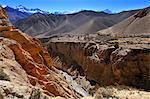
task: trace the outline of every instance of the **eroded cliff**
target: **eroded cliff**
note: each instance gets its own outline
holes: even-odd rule
[[[66,98],[77,98],[79,97],[75,92],[61,76],[57,73],[57,69],[53,68],[54,64],[46,49],[41,45],[40,41],[27,35],[19,30],[14,28],[8,20],[5,12],[1,6],[0,9],[0,97],[1,99],[12,98],[19,99],[17,98],[28,99],[47,99],[58,96]]]
[[[150,89],[150,84],[149,86],[150,80],[150,47],[149,42],[150,44],[150,39],[148,38],[134,37],[127,37],[125,38],[120,38],[114,39],[110,38],[108,41],[96,43],[93,41],[87,42],[89,43],[83,42],[69,42],[71,41],[65,42],[61,42],[61,39],[56,41],[51,41],[51,40],[47,43],[48,49],[50,53],[53,57],[59,56],[60,60],[63,64],[59,66],[60,65],[55,66],[68,72],[73,74],[75,70],[79,71],[78,75],[79,74],[84,76],[93,83],[97,83],[102,86],[105,85],[120,84],[132,86],[145,89],[148,90]]]

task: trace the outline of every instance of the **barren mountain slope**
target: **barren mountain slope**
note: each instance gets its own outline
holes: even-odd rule
[[[101,33],[104,34],[102,33],[110,34],[125,35],[139,35],[146,34],[150,34],[150,7],[148,7],[140,11],[136,14],[119,23],[114,26],[111,27],[107,29],[99,31],[100,35]]]
[[[109,14],[102,12],[98,12],[83,10],[85,11],[78,12],[78,13],[62,15],[55,15],[51,14],[49,15],[35,14],[25,19],[20,20],[15,23],[15,26],[22,30],[30,35],[35,36],[40,35],[37,37],[47,37],[51,35],[54,35],[59,34],[57,35],[64,34],[85,34],[94,33],[98,31],[99,30],[107,28],[111,26],[136,13],[138,10],[125,11],[120,13],[113,14]]]

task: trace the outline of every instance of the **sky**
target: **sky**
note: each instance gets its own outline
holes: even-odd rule
[[[107,9],[111,10],[113,12],[119,12],[125,10],[137,9],[147,7],[145,6],[150,6],[150,0],[0,0],[0,4],[5,5],[7,5],[11,7],[15,7],[19,5],[22,5],[28,8],[39,8],[46,11],[53,12],[57,12],[55,11],[62,12],[69,11],[67,12],[75,11],[86,10],[90,10],[101,11]]]

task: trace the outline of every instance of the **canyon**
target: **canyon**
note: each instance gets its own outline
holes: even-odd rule
[[[32,37],[13,26],[9,20],[7,14],[1,6],[0,9],[0,99],[54,99],[52,98],[61,99],[107,99],[111,98],[116,99],[150,99],[150,51],[149,24],[145,22],[141,21],[148,17],[150,12],[149,8],[141,9],[136,15],[136,18],[138,17],[140,23],[147,24],[143,30],[139,31],[140,33],[136,35],[129,35],[129,33],[122,35],[114,35],[113,32],[117,33],[116,31],[106,32],[113,28],[114,30],[113,26],[107,29],[99,31],[93,34],[71,35],[60,35],[47,38],[39,38]],[[127,21],[135,15],[132,16],[126,19]],[[116,24],[116,28],[118,24],[124,24],[123,20],[122,23]],[[121,26],[124,30],[127,28]],[[149,31],[145,34],[145,31]],[[133,26],[137,26],[133,24]]]
[[[111,85],[116,83],[125,85],[134,86],[141,88],[144,88],[148,90],[150,89],[150,84],[149,86],[150,80],[150,72],[149,74],[150,66],[149,68],[150,60],[150,51],[149,47],[150,47],[149,43],[150,43],[149,39],[141,39],[141,43],[142,41],[144,43],[136,44],[134,43],[132,38],[118,38],[122,40],[129,39],[131,39],[131,42],[130,40],[126,40],[127,41],[122,43],[122,42],[118,44],[119,40],[113,41],[115,40],[111,40],[106,44],[101,44],[93,42],[87,42],[89,43],[81,42],[48,42],[47,44],[49,52],[53,57],[55,57],[59,56],[60,60],[64,63],[65,63],[63,67],[63,65],[57,65],[56,67],[65,71],[68,71],[68,68],[71,72],[75,70],[77,70],[78,71],[80,75],[86,76],[87,79],[95,82],[102,86],[107,85]]]
[[[149,29],[150,25],[149,24],[150,20],[149,16],[150,11],[149,7],[147,7],[121,22],[107,29],[102,30],[94,34],[74,35],[60,35],[48,38],[39,38],[47,47],[49,52],[52,57],[56,57],[55,61],[60,61],[61,65],[54,66],[64,71],[78,78],[78,75],[85,76],[92,85],[98,84],[100,86],[121,85],[132,86],[149,91],[150,89],[150,84],[149,86],[150,80],[150,40]]]
[[[41,39],[42,42],[44,42],[48,49],[50,54],[54,57],[55,57],[59,56],[60,60],[64,63],[64,67],[62,64],[61,66],[57,65],[56,67],[65,71],[68,71],[69,68],[71,68],[71,72],[77,69],[80,75],[84,75],[89,80],[93,82],[97,83],[102,86],[107,85],[111,85],[116,83],[130,86],[134,86],[140,88],[144,88],[145,90],[149,90],[150,88],[150,84],[149,86],[150,80],[150,40],[149,36],[150,30],[149,32],[150,22],[149,18],[150,14],[150,7],[148,7],[141,10],[134,15],[115,25],[107,29],[102,30],[97,33],[98,34],[82,35],[72,35],[58,36],[47,39]],[[138,29],[135,29],[136,26]],[[138,30],[139,29],[139,31],[135,31]],[[145,21],[142,20],[147,20]],[[125,30],[123,31],[120,30]]]

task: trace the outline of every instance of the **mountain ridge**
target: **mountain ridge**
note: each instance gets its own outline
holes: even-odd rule
[[[17,6],[15,6],[17,7],[13,9],[15,9],[22,12],[30,13],[34,14],[32,13],[37,13],[46,14],[50,14],[50,12],[42,10],[38,8],[33,8],[35,9],[31,8],[32,9],[28,8],[27,8],[21,5]]]
[[[150,32],[149,26],[150,28],[150,6],[145,8],[144,9],[139,11],[139,12],[134,15],[133,15],[125,20],[124,20],[121,22],[107,29],[101,30],[97,33],[103,34],[108,33],[108,34],[121,35],[121,34],[124,35],[139,35],[146,34],[150,33],[149,30]]]
[[[82,10],[82,11],[70,14],[56,14],[58,15],[52,14],[45,15],[41,14],[34,14],[31,16],[27,18],[20,20],[17,21],[14,25],[18,28],[32,36],[44,37],[52,35],[69,34],[86,34],[95,33],[99,30],[108,28],[108,27],[112,26],[117,23],[118,23],[134,14],[140,10],[134,10],[122,12],[114,14],[110,14],[103,12],[97,12],[90,10]]]
[[[31,15],[30,13],[22,12],[12,8],[8,6],[7,6],[4,8],[7,13],[9,17],[9,20],[13,23],[18,20],[21,19],[25,18]]]
[[[5,9],[8,14],[10,21],[13,23],[18,20],[23,19],[31,15],[36,13],[45,14],[71,14],[76,13],[81,11],[73,12],[75,11],[71,12],[73,11],[69,12],[67,11],[61,12],[57,12],[59,11],[53,12],[45,11],[38,8],[28,8],[22,5],[19,5],[15,7],[5,6],[4,7]],[[108,12],[104,10],[100,12],[105,12],[105,13],[106,13]]]

